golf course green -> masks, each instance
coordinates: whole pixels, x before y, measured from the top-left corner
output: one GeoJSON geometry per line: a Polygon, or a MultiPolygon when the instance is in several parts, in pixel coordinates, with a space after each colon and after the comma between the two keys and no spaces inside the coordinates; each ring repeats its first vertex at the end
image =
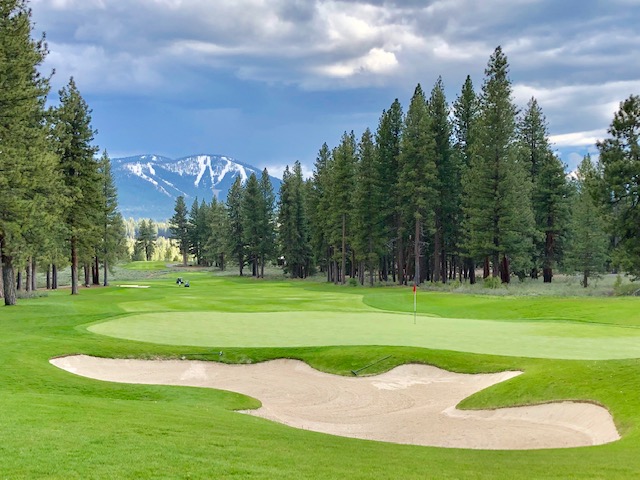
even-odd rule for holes
{"type": "Polygon", "coordinates": [[[157,312],[127,316],[89,326],[91,332],[125,339],[164,344],[208,347],[297,347],[359,345],[409,346],[477,353],[527,357],[570,359],[619,359],[640,357],[640,329],[631,329],[625,326],[528,320],[511,322],[437,317],[419,315],[415,318],[410,314],[387,313],[373,310],[364,312],[344,312],[292,311],[263,313],[197,312],[157,312]]]}
{"type": "Polygon", "coordinates": [[[640,300],[633,298],[522,297],[420,292],[414,325],[412,289],[344,287],[309,281],[259,280],[192,271],[146,271],[138,265],[133,270],[120,270],[111,287],[82,289],[78,297],[63,289],[0,310],[0,478],[250,478],[254,479],[403,478],[635,478],[640,472],[640,300]],[[458,408],[493,408],[570,400],[592,402],[609,409],[622,439],[614,443],[592,447],[522,451],[485,451],[411,446],[352,439],[301,430],[233,411],[259,407],[259,401],[236,393],[201,388],[120,384],[82,378],[49,365],[50,358],[71,354],[121,358],[190,358],[249,364],[276,358],[296,358],[320,370],[344,375],[384,358],[365,372],[372,375],[405,363],[425,363],[452,371],[470,373],[518,370],[525,373],[466,398],[458,408]],[[175,277],[188,275],[191,288],[177,287],[175,277]],[[126,283],[149,288],[118,288],[126,283]]]}

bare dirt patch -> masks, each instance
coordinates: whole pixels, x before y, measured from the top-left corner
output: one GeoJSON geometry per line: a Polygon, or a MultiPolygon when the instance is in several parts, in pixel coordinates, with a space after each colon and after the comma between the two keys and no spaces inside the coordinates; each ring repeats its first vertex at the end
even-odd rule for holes
{"type": "Polygon", "coordinates": [[[277,360],[251,365],[230,365],[212,362],[171,360],[157,361],[98,358],[78,355],[52,359],[51,364],[76,374],[100,380],[128,383],[176,385],[206,387],[234,391],[259,399],[263,403],[260,409],[242,412],[286,424],[293,427],[342,436],[415,445],[480,449],[530,449],[571,447],[597,445],[612,442],[620,438],[610,414],[605,408],[588,403],[561,402],[534,406],[472,411],[456,409],[456,405],[471,394],[516,376],[519,372],[474,375],[453,373],[426,365],[403,365],[381,375],[364,377],[345,377],[318,372],[299,360],[277,360]]]}

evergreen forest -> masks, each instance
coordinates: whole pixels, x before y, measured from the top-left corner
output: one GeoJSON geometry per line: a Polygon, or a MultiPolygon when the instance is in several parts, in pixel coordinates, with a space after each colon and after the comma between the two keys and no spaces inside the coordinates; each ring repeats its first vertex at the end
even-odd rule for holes
{"type": "MultiPolygon", "coordinates": [[[[280,192],[274,192],[266,168],[259,177],[253,173],[244,183],[238,178],[224,201],[195,200],[190,206],[179,196],[167,228],[182,263],[238,269],[240,275],[264,276],[265,266],[277,264],[294,279],[322,273],[328,282],[369,284],[388,283],[420,285],[425,282],[487,282],[505,283],[529,277],[550,283],[558,270],[580,274],[585,288],[591,277],[607,270],[640,275],[640,214],[638,209],[640,172],[640,96],[633,95],[621,102],[604,139],[597,144],[599,156],[596,162],[587,155],[571,176],[553,149],[545,116],[535,97],[522,106],[515,105],[507,55],[498,46],[489,59],[479,89],[469,75],[452,103],[446,98],[443,78],[438,78],[430,92],[417,85],[407,107],[396,99],[381,113],[377,127],[361,133],[345,132],[334,147],[323,143],[317,154],[312,177],[305,179],[299,161],[285,169],[280,192]]],[[[108,154],[95,145],[90,109],[72,77],[58,93],[58,105],[50,107],[50,77],[39,71],[48,52],[44,36],[35,39],[27,0],[0,0],[0,247],[2,270],[0,293],[6,305],[14,305],[20,290],[35,291],[37,271],[45,273],[47,288],[56,289],[59,268],[71,268],[71,294],[77,294],[79,285],[108,284],[110,265],[125,258],[152,259],[157,246],[157,224],[145,219],[136,228],[134,245],[127,248],[127,224],[118,212],[117,195],[108,154]]]]}

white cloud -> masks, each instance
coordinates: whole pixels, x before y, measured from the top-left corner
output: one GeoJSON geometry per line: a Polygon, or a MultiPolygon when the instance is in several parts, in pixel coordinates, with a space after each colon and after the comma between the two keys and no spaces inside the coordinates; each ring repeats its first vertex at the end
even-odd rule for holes
{"type": "Polygon", "coordinates": [[[597,130],[579,132],[565,133],[567,134],[551,135],[549,138],[553,146],[558,147],[582,147],[595,145],[598,140],[602,140],[606,135],[606,129],[599,129],[597,130]]]}

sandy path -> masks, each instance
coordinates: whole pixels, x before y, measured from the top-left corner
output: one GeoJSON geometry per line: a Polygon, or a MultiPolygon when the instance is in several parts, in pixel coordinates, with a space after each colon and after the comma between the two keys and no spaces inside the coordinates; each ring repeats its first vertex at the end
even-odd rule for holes
{"type": "Polygon", "coordinates": [[[611,416],[606,409],[592,404],[565,402],[533,406],[480,411],[464,411],[454,408],[461,400],[478,391],[516,376],[519,372],[473,375],[452,373],[426,365],[403,365],[381,375],[366,377],[345,377],[318,372],[299,360],[278,360],[252,365],[229,365],[212,362],[171,360],[158,361],[107,359],[79,355],[51,359],[52,364],[73,373],[95,379],[127,383],[176,385],[217,388],[242,393],[259,399],[263,406],[256,410],[243,412],[300,428],[342,436],[418,445],[481,449],[522,449],[555,448],[595,445],[611,442],[620,438],[611,416]]]}

